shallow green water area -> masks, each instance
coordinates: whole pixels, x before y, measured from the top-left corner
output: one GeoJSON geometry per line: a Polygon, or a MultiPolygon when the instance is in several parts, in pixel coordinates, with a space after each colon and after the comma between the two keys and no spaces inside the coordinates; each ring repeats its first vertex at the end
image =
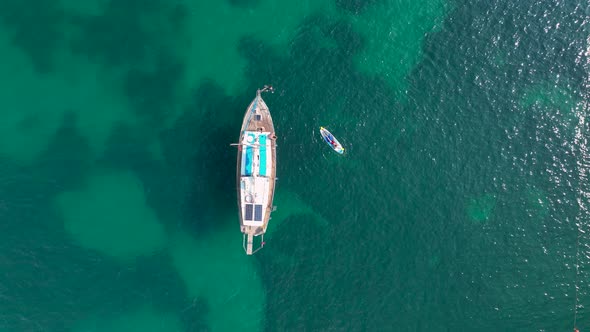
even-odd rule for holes
{"type": "Polygon", "coordinates": [[[162,225],[157,218],[154,211],[145,203],[144,190],[139,180],[132,173],[122,174],[99,174],[89,179],[88,189],[81,192],[65,192],[57,197],[57,203],[63,214],[65,224],[65,228],[80,245],[90,249],[94,249],[115,257],[132,258],[138,255],[148,255],[162,248],[166,241],[166,236],[162,225]]]}
{"type": "Polygon", "coordinates": [[[480,331],[552,331],[572,328],[577,238],[580,242],[578,327],[588,328],[588,235],[588,131],[588,30],[590,7],[585,2],[420,0],[312,1],[227,0],[223,1],[105,0],[5,0],[0,2],[0,114],[0,331],[8,331],[406,331],[442,331],[470,329],[480,331]],[[272,112],[278,137],[278,179],[273,212],[264,249],[251,258],[243,254],[235,192],[235,148],[228,146],[236,140],[245,109],[263,84],[274,84],[276,93],[263,95],[272,112]],[[330,128],[347,150],[341,157],[320,140],[319,126],[330,128]]]}
{"type": "MultiPolygon", "coordinates": [[[[426,1],[374,1],[374,5],[370,6],[357,17],[353,19],[353,26],[360,32],[365,45],[360,53],[356,55],[356,61],[360,70],[369,74],[383,77],[402,95],[407,94],[406,75],[416,66],[423,56],[422,47],[425,36],[436,31],[441,27],[446,13],[450,10],[451,4],[444,1],[424,0],[426,1]]],[[[428,57],[422,61],[429,61],[428,57]]]]}
{"type": "Polygon", "coordinates": [[[172,315],[156,313],[152,308],[147,307],[127,314],[116,315],[113,319],[105,321],[103,318],[85,321],[80,327],[75,328],[74,331],[79,332],[108,331],[118,332],[128,331],[169,332],[183,331],[182,326],[178,318],[172,315]]]}
{"type": "Polygon", "coordinates": [[[470,200],[467,207],[467,212],[470,218],[471,219],[476,222],[482,222],[487,220],[491,217],[496,201],[495,197],[491,194],[486,194],[482,196],[471,200],[470,200]]]}

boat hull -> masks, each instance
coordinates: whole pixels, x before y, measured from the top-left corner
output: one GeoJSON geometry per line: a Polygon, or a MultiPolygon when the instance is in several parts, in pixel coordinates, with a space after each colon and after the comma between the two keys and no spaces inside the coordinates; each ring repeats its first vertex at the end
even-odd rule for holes
{"type": "Polygon", "coordinates": [[[323,127],[320,127],[320,133],[324,141],[336,152],[340,154],[343,154],[345,150],[341,144],[328,130],[323,127]]]}
{"type": "MultiPolygon", "coordinates": [[[[276,136],[273,121],[269,110],[258,90],[256,98],[249,105],[244,116],[238,143],[236,183],[237,183],[237,193],[241,231],[244,235],[244,248],[247,254],[252,254],[254,237],[263,235],[266,231],[272,210],[276,178],[276,136]]],[[[265,243],[260,240],[260,247],[265,243]]]]}

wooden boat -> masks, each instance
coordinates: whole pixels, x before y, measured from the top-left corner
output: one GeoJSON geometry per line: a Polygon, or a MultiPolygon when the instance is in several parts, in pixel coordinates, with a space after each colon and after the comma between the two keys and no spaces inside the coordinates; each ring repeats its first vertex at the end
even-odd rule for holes
{"type": "Polygon", "coordinates": [[[325,142],[335,151],[340,154],[343,154],[345,150],[338,140],[326,129],[324,127],[320,127],[320,133],[322,136],[325,142]]]}
{"type": "Polygon", "coordinates": [[[261,96],[262,92],[273,91],[272,86],[266,86],[262,89],[257,90],[256,96],[248,107],[244,116],[239,138],[237,160],[237,191],[241,231],[243,235],[243,246],[247,255],[251,255],[264,246],[264,237],[273,207],[273,201],[276,177],[276,137],[272,118],[268,108],[261,96]]]}

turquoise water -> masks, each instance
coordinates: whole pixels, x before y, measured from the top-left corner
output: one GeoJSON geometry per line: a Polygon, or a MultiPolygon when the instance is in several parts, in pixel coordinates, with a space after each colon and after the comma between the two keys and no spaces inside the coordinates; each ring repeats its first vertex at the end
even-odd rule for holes
{"type": "Polygon", "coordinates": [[[341,0],[293,1],[248,0],[200,1],[176,0],[2,0],[0,4],[0,202],[0,331],[462,331],[564,331],[572,328],[577,284],[577,325],[582,331],[590,329],[590,250],[588,121],[590,5],[585,1],[341,0]],[[246,107],[263,84],[273,84],[277,93],[263,95],[275,119],[279,181],[264,250],[249,258],[242,251],[235,192],[235,143],[246,107]],[[326,126],[346,148],[345,156],[334,153],[319,136],[319,126],[326,126]]]}

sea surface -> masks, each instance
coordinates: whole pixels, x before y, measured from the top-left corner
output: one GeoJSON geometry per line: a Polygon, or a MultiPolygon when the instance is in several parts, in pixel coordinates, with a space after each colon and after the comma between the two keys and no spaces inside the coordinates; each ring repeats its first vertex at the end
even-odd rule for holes
{"type": "Polygon", "coordinates": [[[582,0],[0,0],[0,332],[371,331],[571,331],[574,326],[590,332],[590,120],[590,2],[582,0]],[[276,205],[262,251],[251,257],[243,253],[235,190],[236,143],[245,109],[264,84],[272,84],[277,92],[263,95],[273,115],[278,136],[276,205]],[[320,138],[319,126],[327,126],[347,150],[343,157],[333,152],[320,138]]]}

